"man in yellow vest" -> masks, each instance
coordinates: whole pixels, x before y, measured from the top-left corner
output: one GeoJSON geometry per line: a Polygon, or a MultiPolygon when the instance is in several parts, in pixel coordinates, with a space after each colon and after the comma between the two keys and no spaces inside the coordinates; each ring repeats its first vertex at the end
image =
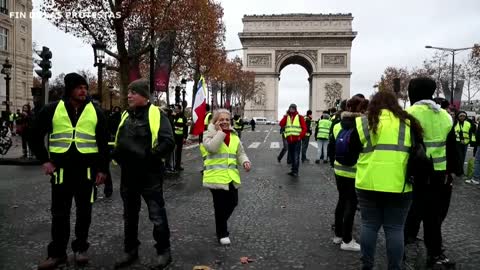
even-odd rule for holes
{"type": "Polygon", "coordinates": [[[232,125],[234,129],[237,133],[239,138],[241,138],[241,135],[244,128],[244,124],[243,120],[242,120],[240,115],[237,114],[236,116],[235,114],[232,120],[232,125]]]}
{"type": "Polygon", "coordinates": [[[296,177],[298,176],[299,166],[300,153],[301,149],[301,141],[305,136],[307,129],[304,118],[300,115],[298,113],[296,104],[290,104],[288,112],[282,119],[279,124],[280,126],[285,128],[284,135],[287,139],[288,145],[288,156],[287,160],[291,160],[292,164],[291,172],[287,173],[290,175],[296,177]]]}
{"type": "Polygon", "coordinates": [[[149,102],[150,97],[149,82],[143,78],[130,83],[128,87],[128,102],[129,108],[123,114],[116,135],[113,159],[121,166],[121,178],[120,191],[124,206],[124,253],[116,263],[115,268],[127,267],[138,259],[138,247],[141,243],[138,239],[138,231],[139,213],[141,206],[141,198],[143,198],[148,208],[149,217],[154,226],[153,233],[157,255],[155,269],[162,269],[171,263],[170,242],[170,234],[163,195],[163,183],[164,167],[162,159],[171,153],[174,147],[174,139],[171,125],[168,118],[160,109],[149,102]]]}
{"type": "Polygon", "coordinates": [[[447,258],[444,254],[442,239],[441,226],[449,207],[452,190],[453,177],[449,174],[454,173],[458,174],[460,170],[457,165],[458,156],[455,150],[455,132],[452,128],[452,119],[448,113],[432,100],[436,87],[435,81],[429,78],[415,78],[410,81],[408,88],[409,99],[412,105],[406,110],[418,120],[423,129],[423,140],[426,147],[427,156],[432,158],[434,170],[430,179],[417,179],[413,191],[413,200],[405,226],[405,237],[407,242],[416,239],[421,220],[423,220],[424,232],[424,242],[427,249],[427,263],[428,267],[454,266],[454,262],[447,258]]]}
{"type": "Polygon", "coordinates": [[[182,171],[185,169],[181,165],[181,160],[183,145],[187,138],[188,134],[188,130],[187,121],[182,111],[182,106],[178,104],[175,106],[175,110],[173,116],[174,135],[175,141],[175,148],[174,157],[175,155],[174,170],[177,171],[182,171]]]}
{"type": "Polygon", "coordinates": [[[317,149],[317,157],[315,161],[316,164],[319,164],[321,159],[322,161],[323,159],[323,163],[328,163],[327,147],[329,142],[329,133],[331,129],[332,123],[329,119],[329,115],[324,113],[321,117],[322,118],[317,121],[317,123],[315,131],[315,137],[317,141],[318,146],[317,149]]]}
{"type": "Polygon", "coordinates": [[[32,128],[31,144],[33,152],[42,163],[44,173],[51,176],[52,198],[51,212],[52,216],[52,240],[48,246],[48,256],[46,260],[38,265],[38,269],[53,269],[67,262],[66,251],[70,233],[70,214],[73,197],[75,198],[76,214],[75,234],[76,238],[71,244],[76,264],[81,265],[88,263],[86,252],[89,247],[88,237],[95,186],[104,183],[109,162],[107,121],[100,107],[93,104],[88,96],[88,83],[80,74],[70,73],[64,77],[65,87],[64,96],[62,100],[48,104],[40,112],[32,128]],[[48,150],[44,145],[44,136],[48,133],[48,150]]]}
{"type": "Polygon", "coordinates": [[[457,114],[456,120],[454,123],[454,127],[456,138],[457,144],[456,142],[456,147],[458,154],[459,159],[457,160],[459,168],[461,163],[462,164],[461,168],[460,175],[464,175],[463,166],[465,160],[468,147],[471,141],[474,130],[472,126],[468,120],[467,122],[467,115],[465,111],[459,111],[457,114]]]}

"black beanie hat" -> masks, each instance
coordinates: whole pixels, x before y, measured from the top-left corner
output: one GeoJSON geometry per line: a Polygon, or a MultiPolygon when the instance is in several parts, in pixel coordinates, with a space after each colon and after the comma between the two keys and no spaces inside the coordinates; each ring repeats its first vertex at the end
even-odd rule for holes
{"type": "Polygon", "coordinates": [[[64,93],[64,97],[68,97],[70,96],[72,91],[77,87],[81,85],[86,85],[88,90],[88,84],[85,78],[77,73],[70,73],[66,75],[65,75],[64,79],[65,89],[64,93]]]}
{"type": "Polygon", "coordinates": [[[150,99],[149,82],[148,80],[144,79],[137,79],[129,84],[127,89],[138,94],[148,99],[150,99]]]}
{"type": "Polygon", "coordinates": [[[424,77],[422,78],[415,78],[410,80],[408,87],[408,96],[412,105],[416,102],[425,99],[432,99],[432,97],[436,89],[436,84],[434,80],[430,78],[424,77]]]}

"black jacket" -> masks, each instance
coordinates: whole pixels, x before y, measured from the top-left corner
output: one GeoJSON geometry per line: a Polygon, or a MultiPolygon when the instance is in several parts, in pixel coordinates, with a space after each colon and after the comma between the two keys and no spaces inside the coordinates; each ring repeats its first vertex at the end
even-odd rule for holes
{"type": "MultiPolygon", "coordinates": [[[[97,116],[97,125],[95,130],[97,145],[99,152],[94,154],[80,154],[73,143],[66,153],[61,154],[55,153],[49,153],[44,141],[45,135],[52,133],[52,121],[57,106],[59,102],[57,101],[46,105],[40,111],[33,124],[31,131],[32,136],[30,142],[32,150],[38,159],[43,163],[48,161],[52,161],[56,167],[67,168],[90,167],[101,172],[107,173],[109,164],[109,157],[108,142],[109,138],[107,121],[102,109],[93,103],[97,116]]],[[[64,100],[67,111],[73,126],[75,127],[80,116],[90,99],[87,99],[87,102],[76,111],[68,100],[64,100]]]]}
{"type": "Polygon", "coordinates": [[[160,128],[158,132],[158,144],[152,150],[151,143],[151,134],[148,116],[148,110],[151,105],[150,103],[146,106],[137,108],[134,110],[128,110],[129,116],[119,130],[118,135],[117,144],[113,152],[113,157],[119,164],[123,168],[128,167],[153,171],[163,168],[162,158],[171,153],[175,146],[171,124],[167,116],[161,111],[160,128]]]}

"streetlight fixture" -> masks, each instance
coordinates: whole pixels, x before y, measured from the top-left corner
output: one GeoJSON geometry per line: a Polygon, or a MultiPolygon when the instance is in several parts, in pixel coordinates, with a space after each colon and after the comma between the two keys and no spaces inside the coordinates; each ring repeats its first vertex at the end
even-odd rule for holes
{"type": "Polygon", "coordinates": [[[97,85],[98,83],[97,90],[97,95],[98,93],[100,103],[101,103],[102,97],[103,72],[102,69],[105,64],[104,62],[105,56],[106,45],[102,43],[98,42],[97,44],[97,42],[91,45],[94,51],[94,67],[98,67],[98,80],[97,85]]]}
{"type": "Polygon", "coordinates": [[[6,86],[6,98],[5,102],[7,114],[8,113],[10,112],[10,84],[11,76],[10,78],[12,66],[9,62],[9,60],[7,57],[6,59],[2,66],[3,66],[2,71],[1,69],[0,73],[7,75],[5,76],[6,86]]]}
{"type": "Polygon", "coordinates": [[[450,52],[452,55],[452,61],[451,80],[451,90],[450,103],[455,109],[454,100],[454,70],[455,56],[456,52],[461,51],[472,49],[475,47],[457,48],[449,48],[437,47],[428,45],[424,47],[428,49],[433,49],[450,52]]]}
{"type": "Polygon", "coordinates": [[[181,81],[182,97],[182,110],[183,114],[185,112],[186,102],[185,98],[186,92],[186,86],[187,80],[184,78],[183,77],[181,81]]]}

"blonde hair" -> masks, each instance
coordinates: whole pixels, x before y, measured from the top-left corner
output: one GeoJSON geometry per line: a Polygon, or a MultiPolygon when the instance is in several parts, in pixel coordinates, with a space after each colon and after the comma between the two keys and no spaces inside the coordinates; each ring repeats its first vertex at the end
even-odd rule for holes
{"type": "Polygon", "coordinates": [[[228,114],[228,117],[231,118],[231,114],[227,109],[221,108],[222,109],[218,109],[214,111],[213,116],[211,122],[212,123],[216,123],[221,113],[222,114],[228,114]]]}

